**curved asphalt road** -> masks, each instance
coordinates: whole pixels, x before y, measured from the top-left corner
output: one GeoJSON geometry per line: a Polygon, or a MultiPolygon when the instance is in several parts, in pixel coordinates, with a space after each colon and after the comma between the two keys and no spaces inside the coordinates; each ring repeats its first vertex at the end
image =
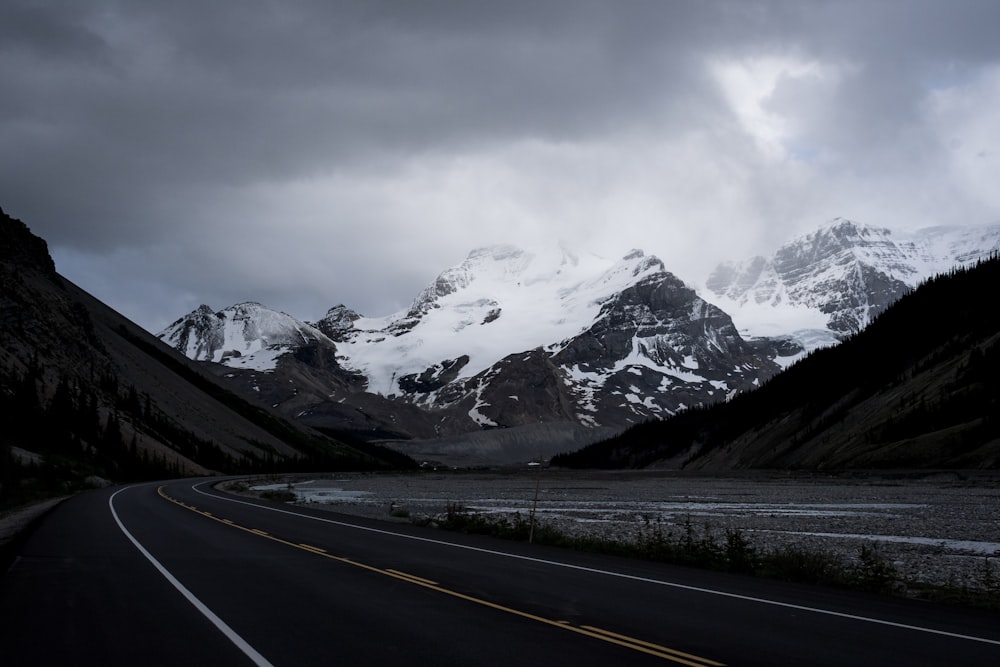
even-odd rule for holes
{"type": "Polygon", "coordinates": [[[745,665],[1000,665],[1000,619],[998,615],[597,556],[365,520],[317,510],[248,500],[213,491],[211,480],[183,480],[86,493],[70,499],[45,519],[0,584],[0,663],[7,665],[319,665],[342,664],[405,665],[618,665],[622,664],[745,665]]]}

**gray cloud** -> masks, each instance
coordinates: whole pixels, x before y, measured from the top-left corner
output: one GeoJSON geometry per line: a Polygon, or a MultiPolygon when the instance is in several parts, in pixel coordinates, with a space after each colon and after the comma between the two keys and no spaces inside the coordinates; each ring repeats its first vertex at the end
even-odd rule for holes
{"type": "Polygon", "coordinates": [[[158,328],[203,301],[219,308],[249,297],[309,319],[341,301],[375,316],[405,305],[428,280],[476,246],[505,240],[528,244],[561,237],[612,252],[642,246],[686,278],[697,279],[716,260],[760,251],[839,214],[889,226],[994,222],[1000,217],[992,180],[1000,135],[989,101],[1000,95],[1000,46],[990,30],[1000,23],[1000,7],[990,0],[942,3],[931,0],[644,2],[253,2],[234,9],[222,3],[28,2],[13,0],[0,9],[0,204],[49,240],[63,272],[148,328],[158,328]]]}

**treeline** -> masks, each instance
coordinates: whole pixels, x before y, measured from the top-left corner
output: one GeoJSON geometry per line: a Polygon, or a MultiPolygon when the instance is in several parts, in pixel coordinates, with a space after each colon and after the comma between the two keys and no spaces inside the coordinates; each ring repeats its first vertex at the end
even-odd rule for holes
{"type": "Polygon", "coordinates": [[[296,432],[272,416],[248,405],[243,410],[290,439],[298,452],[292,455],[280,453],[266,443],[248,442],[246,448],[235,456],[210,440],[198,436],[162,412],[148,394],[138,392],[134,386],[121,386],[116,375],[108,370],[94,371],[86,382],[75,376],[46,377],[42,369],[33,361],[22,374],[8,368],[0,382],[0,412],[4,417],[0,438],[0,507],[11,506],[41,498],[64,494],[107,481],[126,482],[177,477],[194,472],[188,461],[209,470],[227,474],[272,474],[295,471],[358,470],[413,465],[407,457],[377,450],[363,452],[326,439],[296,432]]]}
{"type": "MultiPolygon", "coordinates": [[[[553,466],[636,468],[689,451],[696,444],[704,454],[756,429],[762,429],[792,418],[798,427],[790,445],[794,447],[845,419],[853,406],[890,386],[903,386],[918,375],[951,359],[959,364],[954,380],[932,394],[909,395],[910,405],[896,405],[881,425],[858,435],[873,443],[897,440],[964,424],[965,428],[948,442],[953,456],[1000,437],[998,394],[1000,390],[1000,311],[994,305],[996,286],[1000,284],[1000,260],[995,253],[990,259],[931,278],[883,312],[869,327],[833,348],[818,350],[753,391],[738,395],[728,402],[691,409],[667,419],[641,423],[613,438],[552,459],[553,466]]],[[[920,465],[916,460],[899,463],[920,465]]]]}
{"type": "Polygon", "coordinates": [[[117,377],[106,371],[100,373],[92,386],[85,386],[79,379],[62,377],[56,380],[54,388],[44,381],[42,372],[36,364],[31,364],[26,372],[20,374],[10,371],[4,374],[6,382],[0,386],[0,412],[5,415],[3,431],[0,435],[2,450],[0,477],[0,507],[61,493],[71,492],[101,479],[129,481],[177,476],[183,471],[179,459],[139,447],[137,430],[125,428],[124,424],[142,420],[142,408],[134,411],[127,393],[119,393],[117,377]]]}

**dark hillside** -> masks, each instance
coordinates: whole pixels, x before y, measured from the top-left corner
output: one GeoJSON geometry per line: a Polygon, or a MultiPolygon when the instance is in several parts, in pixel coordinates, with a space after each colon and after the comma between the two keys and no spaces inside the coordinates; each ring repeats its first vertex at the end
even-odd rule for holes
{"type": "Polygon", "coordinates": [[[1000,468],[1000,426],[997,419],[1000,384],[1000,311],[995,306],[995,291],[1000,282],[1000,259],[995,257],[972,268],[934,278],[901,299],[862,332],[834,348],[820,350],[767,382],[761,389],[738,396],[728,403],[688,411],[670,419],[637,425],[620,436],[554,459],[552,464],[577,467],[636,467],[657,466],[716,471],[735,468],[832,469],[913,467],[920,468],[1000,468]]]}
{"type": "Polygon", "coordinates": [[[376,450],[365,453],[305,427],[288,422],[268,409],[231,394],[209,373],[56,273],[45,242],[32,234],[25,225],[0,211],[0,410],[4,426],[0,435],[0,505],[17,503],[41,495],[64,492],[92,480],[122,481],[216,472],[263,472],[310,469],[378,468],[386,466],[376,450]]]}

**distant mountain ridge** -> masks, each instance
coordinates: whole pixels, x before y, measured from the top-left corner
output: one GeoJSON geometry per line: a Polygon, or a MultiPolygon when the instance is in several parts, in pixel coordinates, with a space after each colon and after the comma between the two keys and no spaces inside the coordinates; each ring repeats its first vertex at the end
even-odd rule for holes
{"type": "MultiPolygon", "coordinates": [[[[460,465],[521,461],[578,449],[631,427],[625,438],[640,437],[640,449],[620,439],[610,446],[612,464],[724,470],[736,467],[997,466],[998,328],[993,300],[998,265],[996,227],[924,230],[908,245],[892,232],[839,221],[788,245],[786,268],[798,266],[801,286],[822,284],[816,276],[860,275],[867,308],[877,301],[879,281],[864,291],[864,266],[904,283],[938,268],[944,275],[926,280],[843,344],[780,373],[803,350],[786,337],[746,339],[729,316],[670,273],[659,259],[634,250],[616,261],[557,248],[529,251],[509,246],[479,249],[420,291],[410,308],[385,318],[366,318],[340,304],[312,325],[249,301],[217,312],[204,306],[170,325],[167,346],[59,275],[43,240],[0,210],[0,404],[7,419],[0,437],[0,503],[30,480],[63,488],[90,475],[122,480],[222,470],[261,471],[320,465],[334,468],[413,463],[365,443],[392,441],[397,450],[460,465]],[[324,439],[308,426],[341,438],[324,439]]],[[[781,315],[780,303],[765,299],[761,306],[781,315]]]]}
{"type": "Polygon", "coordinates": [[[773,359],[789,350],[743,341],[724,312],[706,302],[667,270],[659,259],[636,249],[618,260],[576,254],[562,247],[529,251],[507,245],[474,250],[462,263],[442,272],[404,311],[382,318],[367,318],[339,305],[313,326],[294,322],[287,316],[246,304],[215,313],[203,307],[173,323],[159,337],[192,356],[211,349],[213,358],[233,369],[252,367],[272,374],[256,374],[256,384],[287,385],[284,373],[302,362],[302,354],[286,354],[289,335],[299,340],[297,350],[326,348],[327,371],[339,377],[310,405],[300,397],[294,408],[300,419],[329,428],[332,421],[343,423],[343,411],[333,407],[359,400],[359,391],[379,397],[381,409],[388,409],[386,401],[430,411],[431,432],[392,413],[389,418],[403,432],[416,437],[455,435],[483,428],[513,427],[548,422],[569,422],[585,427],[619,427],[729,396],[760,383],[781,368],[773,359]],[[242,324],[236,336],[232,325],[251,310],[260,325],[242,324]],[[253,359],[266,356],[271,366],[247,361],[247,351],[253,359]]]}
{"type": "Polygon", "coordinates": [[[808,349],[835,343],[843,337],[862,330],[883,310],[925,280],[959,266],[967,266],[1000,250],[1000,225],[977,227],[931,227],[914,231],[902,232],[837,218],[811,233],[787,242],[770,257],[757,256],[743,261],[723,263],[714,270],[706,281],[706,296],[733,317],[742,333],[748,336],[788,336],[808,349]]]}
{"type": "MultiPolygon", "coordinates": [[[[935,228],[907,234],[839,219],[782,246],[773,257],[720,265],[707,281],[707,301],[669,272],[660,260],[637,249],[616,260],[575,252],[562,246],[528,250],[507,245],[476,249],[420,291],[410,307],[385,317],[366,317],[341,304],[311,325],[250,302],[215,312],[205,306],[178,320],[158,336],[189,356],[224,363],[230,383],[257,395],[287,415],[329,432],[364,439],[417,439],[452,438],[483,429],[529,428],[540,423],[563,424],[566,446],[653,418],[666,418],[686,409],[726,400],[767,380],[815,348],[837,344],[929,276],[985,256],[1000,246],[1000,226],[975,228],[935,228]]],[[[549,451],[565,450],[548,429],[544,437],[549,451]]]]}

